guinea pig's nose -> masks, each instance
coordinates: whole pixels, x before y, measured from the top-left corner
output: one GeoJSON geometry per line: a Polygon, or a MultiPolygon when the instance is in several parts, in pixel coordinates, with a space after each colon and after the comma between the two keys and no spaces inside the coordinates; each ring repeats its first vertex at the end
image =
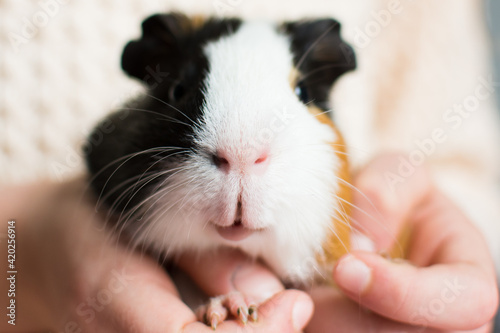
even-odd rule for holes
{"type": "Polygon", "coordinates": [[[259,174],[265,171],[269,162],[269,156],[267,151],[261,151],[253,150],[242,153],[233,154],[227,151],[219,150],[213,157],[214,164],[223,171],[227,173],[231,171],[238,171],[242,173],[246,173],[259,174]]]}

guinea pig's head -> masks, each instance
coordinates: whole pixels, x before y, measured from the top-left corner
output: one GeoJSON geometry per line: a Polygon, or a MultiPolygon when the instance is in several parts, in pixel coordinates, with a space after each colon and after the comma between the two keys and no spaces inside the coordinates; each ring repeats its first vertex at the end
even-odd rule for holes
{"type": "MultiPolygon", "coordinates": [[[[93,187],[107,207],[114,212],[119,226],[140,243],[145,243],[168,254],[190,249],[204,250],[224,245],[238,247],[252,255],[265,257],[269,263],[285,261],[282,256],[311,255],[320,251],[330,232],[335,233],[334,217],[342,214],[338,196],[345,180],[342,175],[345,170],[342,141],[339,134],[327,120],[329,92],[340,75],[355,68],[354,51],[340,38],[340,24],[331,19],[305,21],[280,24],[242,21],[238,19],[211,19],[189,18],[180,14],[153,15],[142,23],[142,37],[127,44],[122,55],[122,66],[126,73],[144,83],[147,93],[140,99],[127,105],[104,120],[95,130],[93,135],[103,136],[100,145],[88,144],[86,151],[93,187]]],[[[285,275],[286,268],[275,267],[285,275]]]]}

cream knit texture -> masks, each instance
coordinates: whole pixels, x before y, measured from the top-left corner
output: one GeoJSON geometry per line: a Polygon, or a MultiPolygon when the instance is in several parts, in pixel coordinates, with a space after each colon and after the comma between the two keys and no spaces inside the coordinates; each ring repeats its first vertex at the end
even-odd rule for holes
{"type": "Polygon", "coordinates": [[[264,1],[236,0],[180,1],[65,0],[0,0],[0,184],[9,184],[30,181],[43,178],[61,180],[83,171],[81,146],[86,135],[96,121],[141,90],[139,85],[125,76],[119,67],[121,51],[127,41],[138,36],[142,19],[153,13],[174,10],[190,13],[202,13],[206,15],[243,15],[248,17],[281,18],[299,18],[310,15],[321,15],[325,5],[316,0],[306,6],[299,1],[278,1],[271,5],[264,1]]]}

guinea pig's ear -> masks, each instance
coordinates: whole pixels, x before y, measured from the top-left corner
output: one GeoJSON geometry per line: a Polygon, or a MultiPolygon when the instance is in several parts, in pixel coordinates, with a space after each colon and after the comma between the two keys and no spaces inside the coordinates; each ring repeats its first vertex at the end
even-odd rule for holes
{"type": "Polygon", "coordinates": [[[142,26],[142,35],[140,39],[131,41],[125,46],[122,56],[121,65],[124,71],[129,75],[143,81],[148,84],[152,73],[160,71],[168,73],[172,67],[175,68],[179,61],[182,61],[181,50],[183,42],[192,32],[192,24],[190,19],[184,15],[177,13],[169,14],[157,14],[150,17],[143,21],[142,26]]]}
{"type": "Polygon", "coordinates": [[[299,83],[306,88],[309,99],[323,109],[328,109],[328,96],[332,85],[341,75],[356,68],[356,61],[354,52],[351,46],[346,43],[341,37],[340,33],[341,29],[340,23],[332,19],[315,20],[295,22],[288,22],[283,25],[284,32],[289,34],[291,39],[291,48],[294,55],[294,62],[300,75],[299,79],[299,83]]]}

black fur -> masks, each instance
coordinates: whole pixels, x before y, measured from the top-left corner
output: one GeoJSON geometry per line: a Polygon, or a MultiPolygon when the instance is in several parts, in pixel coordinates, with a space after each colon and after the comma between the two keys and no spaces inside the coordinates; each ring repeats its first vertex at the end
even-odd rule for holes
{"type": "Polygon", "coordinates": [[[307,95],[309,100],[323,110],[329,110],[329,93],[333,84],[343,74],[356,68],[356,62],[353,49],[346,43],[342,39],[340,35],[340,24],[336,21],[332,19],[322,19],[318,20],[286,23],[283,27],[285,32],[291,35],[292,43],[292,49],[294,53],[294,62],[303,77],[299,81],[302,88],[307,90],[307,95]]]}
{"type": "Polygon", "coordinates": [[[127,43],[122,56],[122,67],[129,75],[142,81],[147,85],[148,95],[125,106],[98,125],[90,137],[84,149],[87,163],[92,179],[92,187],[98,195],[104,194],[107,207],[114,205],[114,210],[119,213],[133,207],[146,197],[150,189],[158,184],[159,178],[143,187],[137,186],[122,197],[121,195],[136,182],[148,175],[144,173],[164,171],[167,167],[178,164],[193,146],[191,135],[195,124],[199,118],[203,102],[202,85],[209,66],[201,48],[209,41],[231,33],[238,29],[240,21],[236,19],[213,19],[204,23],[202,28],[193,28],[188,18],[180,14],[168,14],[149,17],[142,24],[142,35],[140,39],[127,43]],[[129,159],[124,157],[157,147],[176,147],[172,150],[155,150],[149,153],[141,154],[129,159]],[[100,144],[94,144],[96,136],[102,136],[100,144]],[[166,158],[171,153],[174,157],[166,158]]]}

